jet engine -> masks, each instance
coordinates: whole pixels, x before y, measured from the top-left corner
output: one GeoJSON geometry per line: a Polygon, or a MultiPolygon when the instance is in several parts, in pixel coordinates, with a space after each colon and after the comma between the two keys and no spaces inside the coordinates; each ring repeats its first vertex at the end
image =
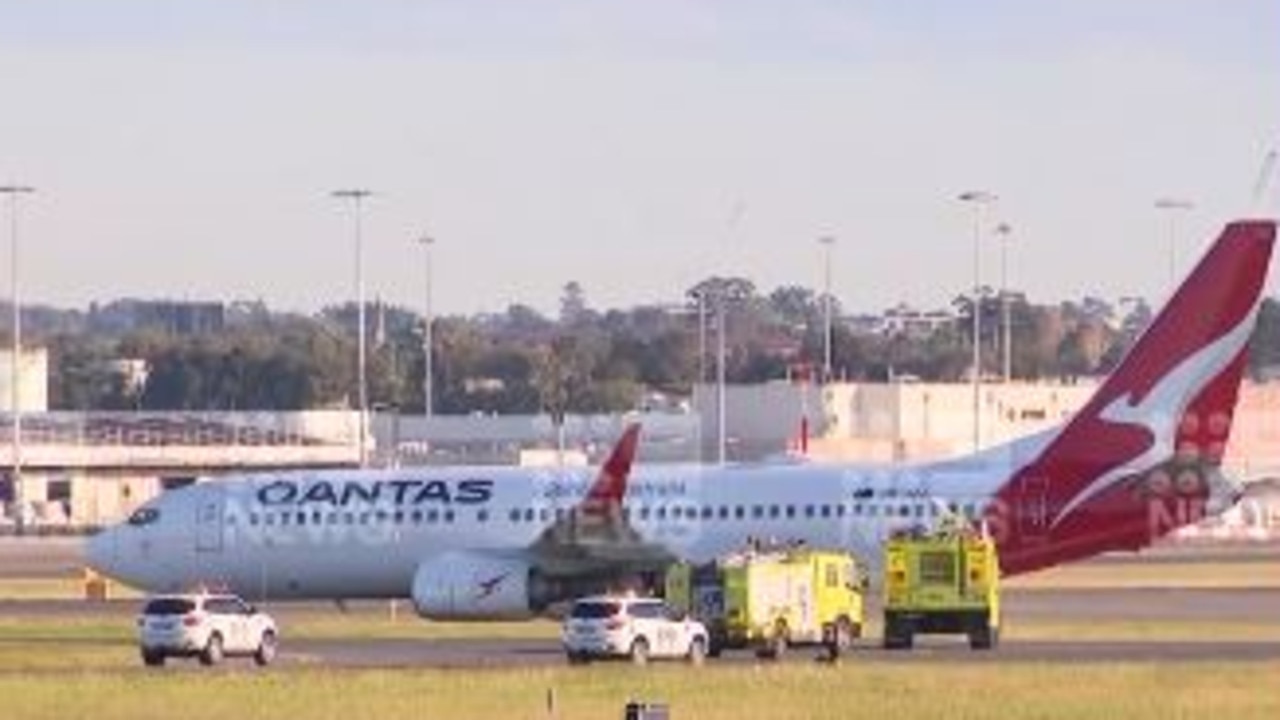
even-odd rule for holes
{"type": "Polygon", "coordinates": [[[536,574],[526,561],[467,552],[446,552],[421,563],[415,573],[412,588],[412,599],[419,615],[432,619],[524,619],[536,615],[546,604],[540,596],[536,574]]]}

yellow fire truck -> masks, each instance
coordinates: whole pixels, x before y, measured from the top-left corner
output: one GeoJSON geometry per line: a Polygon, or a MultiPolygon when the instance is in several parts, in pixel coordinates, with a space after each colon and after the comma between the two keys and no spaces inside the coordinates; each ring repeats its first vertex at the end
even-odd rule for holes
{"type": "Polygon", "coordinates": [[[900,533],[886,542],[884,562],[884,631],[883,644],[886,649],[909,649],[916,634],[943,633],[967,634],[972,649],[990,649],[998,644],[1000,621],[1000,569],[994,541],[967,527],[958,526],[931,532],[915,531],[900,533]]]}
{"type": "Polygon", "coordinates": [[[746,550],[703,565],[677,564],[666,575],[667,602],[702,621],[708,628],[712,656],[726,649],[753,648],[760,657],[777,659],[791,646],[822,645],[833,659],[846,650],[861,633],[863,625],[863,598],[866,582],[855,557],[847,553],[794,548],[773,550],[746,550]]]}

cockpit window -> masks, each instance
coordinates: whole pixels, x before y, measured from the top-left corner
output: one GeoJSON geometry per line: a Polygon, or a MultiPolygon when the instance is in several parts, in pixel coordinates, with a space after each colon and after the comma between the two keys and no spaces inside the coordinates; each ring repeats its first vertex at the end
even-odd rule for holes
{"type": "Polygon", "coordinates": [[[128,524],[134,526],[143,526],[151,524],[157,521],[160,517],[160,513],[158,509],[153,507],[143,507],[135,511],[128,519],[128,524]]]}

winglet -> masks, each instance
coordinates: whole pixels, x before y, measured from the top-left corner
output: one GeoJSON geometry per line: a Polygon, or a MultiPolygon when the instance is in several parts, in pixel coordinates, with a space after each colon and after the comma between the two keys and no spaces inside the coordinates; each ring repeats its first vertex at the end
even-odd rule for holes
{"type": "Polygon", "coordinates": [[[637,450],[641,425],[633,422],[626,429],[615,445],[609,457],[603,464],[598,475],[584,498],[584,504],[620,505],[626,492],[627,482],[637,450]]]}

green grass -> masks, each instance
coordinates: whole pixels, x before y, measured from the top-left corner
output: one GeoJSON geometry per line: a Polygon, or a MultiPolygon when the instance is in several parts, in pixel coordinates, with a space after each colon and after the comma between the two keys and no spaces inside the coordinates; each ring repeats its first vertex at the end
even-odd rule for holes
{"type": "Polygon", "coordinates": [[[6,719],[90,717],[100,720],[155,717],[267,719],[302,718],[345,720],[402,717],[443,718],[617,718],[628,698],[669,702],[674,717],[703,720],[876,717],[911,718],[1073,718],[1118,717],[1159,720],[1213,716],[1237,719],[1280,717],[1280,663],[1159,665],[1135,663],[1041,665],[1035,664],[927,665],[848,663],[836,668],[806,665],[710,667],[694,670],[674,665],[637,670],[626,666],[467,671],[429,670],[340,672],[314,669],[274,671],[84,673],[75,675],[23,674],[0,675],[6,719]],[[548,692],[555,693],[555,714],[547,713],[548,692]]]}
{"type": "Polygon", "coordinates": [[[1195,561],[1181,562],[1144,562],[1140,557],[1129,561],[1081,563],[1061,566],[1007,580],[1006,587],[1031,590],[1092,589],[1179,588],[1228,589],[1249,588],[1280,589],[1280,560],[1255,561],[1239,560],[1216,562],[1195,561]]]}

